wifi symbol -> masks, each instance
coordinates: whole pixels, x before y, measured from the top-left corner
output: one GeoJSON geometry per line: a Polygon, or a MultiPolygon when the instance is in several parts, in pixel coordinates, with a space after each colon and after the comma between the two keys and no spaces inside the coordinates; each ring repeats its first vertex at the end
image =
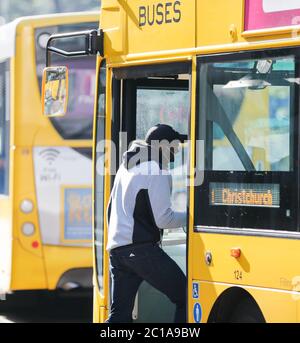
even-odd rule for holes
{"type": "Polygon", "coordinates": [[[53,163],[56,159],[60,153],[58,150],[51,148],[47,149],[46,149],[40,152],[39,155],[44,159],[51,165],[53,164],[53,163]]]}

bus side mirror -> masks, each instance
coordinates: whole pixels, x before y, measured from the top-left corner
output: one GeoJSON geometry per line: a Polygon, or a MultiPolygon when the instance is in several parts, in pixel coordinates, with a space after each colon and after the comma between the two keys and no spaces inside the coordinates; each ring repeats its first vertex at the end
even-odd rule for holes
{"type": "Polygon", "coordinates": [[[43,72],[42,91],[42,106],[43,114],[48,117],[54,117],[63,116],[67,113],[68,91],[68,68],[64,66],[58,66],[54,67],[49,67],[45,68],[43,72]]]}

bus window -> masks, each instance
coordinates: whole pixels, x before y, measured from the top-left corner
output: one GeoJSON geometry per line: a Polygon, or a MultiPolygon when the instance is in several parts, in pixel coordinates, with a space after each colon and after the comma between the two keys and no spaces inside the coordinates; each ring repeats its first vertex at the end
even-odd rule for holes
{"type": "Polygon", "coordinates": [[[241,162],[238,156],[233,147],[221,128],[218,124],[214,122],[213,125],[213,135],[214,139],[213,152],[212,165],[214,170],[244,170],[243,164],[241,162]],[[222,141],[222,145],[218,144],[222,141]]]}
{"type": "MultiPolygon", "coordinates": [[[[141,85],[137,87],[137,100],[136,133],[137,139],[144,139],[145,136],[149,128],[159,123],[171,125],[177,132],[188,132],[189,102],[188,85],[186,81],[179,81],[182,82],[180,87],[171,89],[166,88],[162,89],[150,88],[141,85]]],[[[172,195],[172,205],[175,210],[184,211],[186,208],[186,185],[187,151],[186,147],[181,146],[179,151],[173,164],[171,170],[173,184],[172,195]]],[[[177,230],[169,230],[173,232],[177,230]]]]}
{"type": "MultiPolygon", "coordinates": [[[[261,171],[289,171],[290,143],[289,135],[290,125],[290,85],[283,86],[274,84],[262,89],[253,89],[249,88],[245,91],[238,88],[226,88],[226,85],[214,85],[212,97],[218,100],[230,124],[251,160],[256,170],[261,171]],[[260,110],[257,108],[261,105],[260,110]]],[[[245,169],[234,148],[234,143],[230,144],[228,137],[232,134],[227,131],[227,135],[223,132],[222,126],[226,130],[224,121],[217,122],[213,121],[213,125],[212,170],[245,170],[245,169]],[[223,163],[224,156],[226,156],[227,162],[223,163]]]]}
{"type": "MultiPolygon", "coordinates": [[[[69,67],[69,94],[67,114],[63,117],[49,118],[57,131],[65,139],[92,139],[92,131],[93,123],[95,74],[96,60],[94,56],[85,57],[68,58],[62,57],[56,54],[51,54],[51,66],[62,65],[69,67]]],[[[47,40],[51,34],[62,33],[77,31],[89,30],[93,28],[97,28],[97,23],[79,23],[75,24],[71,24],[40,28],[35,31],[36,51],[36,63],[39,85],[41,90],[41,82],[42,72],[46,62],[45,59],[46,55],[45,51],[47,40]]],[[[78,46],[78,40],[68,39],[59,44],[63,44],[66,50],[72,49],[79,50],[78,46]]]]}
{"type": "Polygon", "coordinates": [[[9,181],[9,130],[10,126],[9,115],[9,73],[8,69],[9,67],[8,62],[1,62],[0,65],[0,194],[8,195],[9,181]]]}
{"type": "Polygon", "coordinates": [[[205,172],[203,184],[197,187],[196,199],[197,207],[195,214],[199,225],[273,229],[295,229],[295,225],[297,209],[295,187],[297,181],[295,161],[296,148],[295,137],[293,128],[296,127],[296,91],[300,81],[296,74],[296,62],[294,56],[275,57],[266,58],[257,58],[252,60],[215,63],[201,63],[199,69],[199,93],[200,124],[198,130],[198,139],[205,141],[205,172]],[[286,199],[284,195],[288,190],[295,195],[286,199]]]}
{"type": "Polygon", "coordinates": [[[137,88],[137,127],[136,129],[137,139],[144,139],[145,136],[149,128],[159,123],[164,124],[169,124],[171,123],[175,130],[179,131],[188,132],[188,126],[187,115],[189,108],[188,89],[168,89],[142,88],[141,86],[137,88]]]}

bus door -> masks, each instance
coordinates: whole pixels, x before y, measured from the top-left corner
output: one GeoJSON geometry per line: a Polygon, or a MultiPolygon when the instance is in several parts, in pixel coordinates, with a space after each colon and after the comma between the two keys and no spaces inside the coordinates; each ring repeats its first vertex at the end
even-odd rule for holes
{"type": "Polygon", "coordinates": [[[109,179],[109,175],[105,175],[104,169],[105,159],[105,148],[100,144],[110,137],[110,133],[106,129],[107,122],[106,117],[106,85],[109,79],[106,74],[106,63],[104,59],[97,63],[97,71],[99,64],[99,69],[97,85],[97,101],[95,129],[95,140],[93,156],[94,156],[94,193],[93,197],[94,201],[94,269],[93,280],[94,292],[93,321],[97,323],[104,321],[108,314],[109,292],[109,262],[105,247],[105,240],[106,216],[105,205],[108,201],[105,195],[109,196],[109,192],[105,190],[106,184],[106,180],[109,179]]]}
{"type": "MultiPolygon", "coordinates": [[[[168,64],[113,69],[113,76],[112,137],[118,144],[119,157],[128,147],[129,143],[136,139],[144,139],[149,128],[159,123],[168,124],[181,133],[188,134],[190,111],[190,81],[191,67],[190,63],[174,63],[168,64]],[[119,127],[122,134],[121,139],[117,138],[119,127]]],[[[167,297],[152,287],[147,282],[143,282],[138,292],[133,313],[134,322],[173,322],[175,307],[167,297]]],[[[172,198],[173,209],[185,211],[187,207],[186,177],[188,148],[184,144],[176,156],[174,165],[170,166],[173,181],[172,198]]],[[[182,228],[164,231],[162,247],[177,263],[184,272],[186,271],[186,234],[182,228]]]]}

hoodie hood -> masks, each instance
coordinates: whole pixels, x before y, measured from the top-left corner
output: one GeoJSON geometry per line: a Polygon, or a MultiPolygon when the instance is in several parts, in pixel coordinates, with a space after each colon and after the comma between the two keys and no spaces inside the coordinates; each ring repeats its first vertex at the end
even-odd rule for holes
{"type": "Polygon", "coordinates": [[[161,152],[158,150],[153,148],[144,141],[133,141],[131,144],[129,149],[123,155],[123,163],[126,169],[130,170],[132,168],[139,165],[144,162],[152,161],[156,161],[161,169],[163,169],[162,166],[162,159],[161,152]]]}

